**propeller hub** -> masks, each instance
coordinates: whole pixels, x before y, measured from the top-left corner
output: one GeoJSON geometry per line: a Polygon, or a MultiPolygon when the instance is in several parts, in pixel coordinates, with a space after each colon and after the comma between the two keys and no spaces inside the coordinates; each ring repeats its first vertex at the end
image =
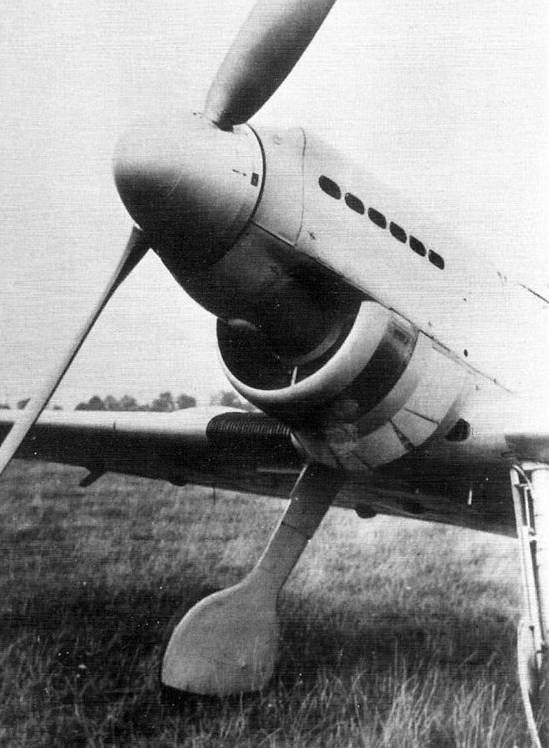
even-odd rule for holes
{"type": "Polygon", "coordinates": [[[179,269],[187,272],[206,267],[217,261],[232,246],[252,215],[258,200],[263,179],[263,162],[260,145],[253,131],[245,125],[228,132],[222,131],[200,114],[178,114],[167,119],[141,121],[123,135],[116,148],[114,159],[114,173],[117,189],[128,212],[149,238],[152,246],[172,271],[179,269]]]}

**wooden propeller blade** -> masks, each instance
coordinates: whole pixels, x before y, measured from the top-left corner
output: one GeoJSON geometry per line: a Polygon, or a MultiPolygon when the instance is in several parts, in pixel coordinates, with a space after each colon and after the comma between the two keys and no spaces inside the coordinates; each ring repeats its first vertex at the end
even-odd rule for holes
{"type": "Polygon", "coordinates": [[[115,270],[91,314],[71,341],[62,359],[55,362],[42,384],[29,401],[3,442],[0,447],[0,476],[10,461],[29,430],[35,422],[46,405],[102,311],[116,289],[146,253],[148,246],[140,229],[135,227],[133,231],[115,270]]]}
{"type": "Polygon", "coordinates": [[[236,37],[223,61],[209,90],[204,115],[224,129],[230,129],[235,125],[245,122],[258,111],[277,89],[291,71],[311,41],[336,0],[258,0],[236,37]]]}

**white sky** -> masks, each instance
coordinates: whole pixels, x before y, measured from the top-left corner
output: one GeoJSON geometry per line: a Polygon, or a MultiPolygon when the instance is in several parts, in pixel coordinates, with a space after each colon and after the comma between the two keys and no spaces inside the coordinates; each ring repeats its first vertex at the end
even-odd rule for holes
{"type": "MultiPolygon", "coordinates": [[[[32,0],[23,4],[0,0],[1,38],[0,189],[2,224],[0,295],[0,398],[13,401],[30,394],[36,380],[90,307],[132,227],[117,196],[111,177],[111,154],[118,135],[129,122],[160,107],[199,108],[220,60],[253,2],[249,0],[131,0],[32,0]]],[[[489,254],[502,268],[542,285],[549,280],[547,205],[547,44],[549,27],[545,0],[385,0],[339,0],[314,42],[288,80],[255,119],[310,128],[400,190],[439,221],[446,221],[474,251],[489,254]]],[[[95,394],[128,392],[146,401],[163,389],[192,394],[202,400],[227,385],[217,362],[213,320],[180,291],[160,263],[151,255],[117,293],[53,400],[68,407],[95,394]]]]}

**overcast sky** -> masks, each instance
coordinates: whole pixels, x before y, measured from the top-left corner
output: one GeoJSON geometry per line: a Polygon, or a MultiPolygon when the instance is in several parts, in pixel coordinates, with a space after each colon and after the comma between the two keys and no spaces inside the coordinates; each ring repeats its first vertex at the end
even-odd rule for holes
{"type": "MultiPolygon", "coordinates": [[[[111,154],[118,135],[133,119],[160,108],[200,107],[218,64],[253,2],[249,0],[94,0],[32,0],[24,4],[0,0],[2,110],[0,125],[2,239],[0,397],[14,401],[31,393],[37,378],[90,307],[132,226],[117,196],[111,177],[111,154]]],[[[304,126],[315,131],[417,202],[425,212],[450,225],[474,252],[486,253],[507,271],[543,286],[549,279],[547,236],[548,162],[547,1],[451,0],[339,0],[317,37],[288,80],[255,119],[262,122],[304,126]]],[[[149,257],[117,293],[53,400],[69,406],[94,394],[133,394],[144,400],[164,389],[192,394],[203,401],[226,384],[217,361],[213,320],[180,291],[154,256],[149,257]]]]}

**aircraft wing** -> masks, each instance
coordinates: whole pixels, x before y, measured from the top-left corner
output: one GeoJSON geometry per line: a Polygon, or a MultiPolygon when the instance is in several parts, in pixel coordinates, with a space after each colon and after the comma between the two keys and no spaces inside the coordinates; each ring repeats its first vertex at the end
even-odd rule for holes
{"type": "MultiPolygon", "coordinates": [[[[15,458],[44,460],[88,468],[90,474],[81,483],[86,486],[108,471],[170,481],[175,484],[195,483],[275,495],[288,495],[288,486],[293,485],[303,463],[289,429],[263,414],[216,407],[186,409],[168,413],[152,412],[78,411],[44,411],[16,453],[15,458]]],[[[0,442],[6,436],[23,411],[2,410],[0,414],[0,442]]]]}
{"type": "MultiPolygon", "coordinates": [[[[197,407],[167,413],[153,412],[79,411],[44,411],[16,452],[16,458],[56,462],[85,468],[89,471],[80,484],[86,487],[107,472],[115,472],[152,479],[166,480],[176,485],[193,484],[271,496],[287,498],[307,458],[289,428],[278,421],[263,414],[218,407],[197,407]]],[[[403,481],[390,481],[387,476],[374,474],[370,478],[354,479],[350,476],[337,496],[336,505],[357,510],[360,517],[380,513],[434,521],[506,534],[514,532],[508,517],[498,516],[498,511],[487,514],[439,493],[411,491],[403,481]]],[[[4,438],[20,416],[21,411],[0,410],[0,440],[4,438]]]]}

